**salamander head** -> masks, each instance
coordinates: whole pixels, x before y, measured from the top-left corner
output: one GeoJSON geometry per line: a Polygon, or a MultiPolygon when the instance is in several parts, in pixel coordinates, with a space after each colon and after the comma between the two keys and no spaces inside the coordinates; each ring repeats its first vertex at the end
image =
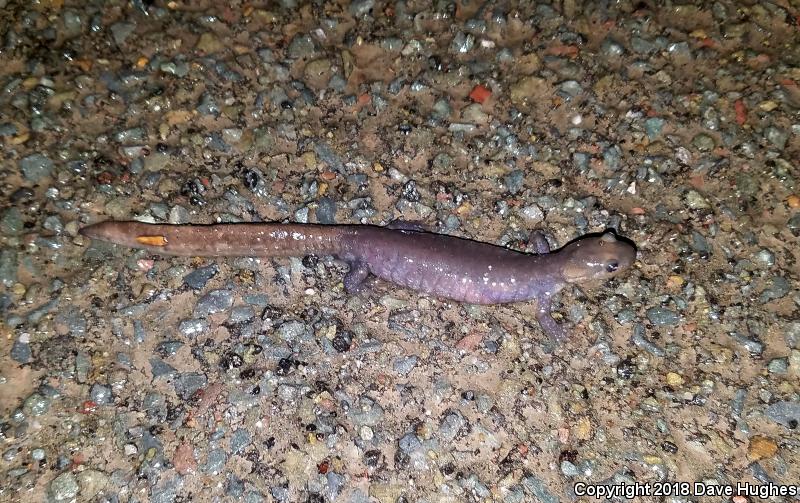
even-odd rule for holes
{"type": "Polygon", "coordinates": [[[562,274],[565,281],[569,283],[575,283],[596,280],[602,280],[614,277],[628,270],[635,260],[636,251],[633,245],[625,241],[618,240],[614,234],[609,231],[598,237],[586,237],[573,242],[564,247],[559,253],[564,255],[564,262],[562,266],[562,274]]]}

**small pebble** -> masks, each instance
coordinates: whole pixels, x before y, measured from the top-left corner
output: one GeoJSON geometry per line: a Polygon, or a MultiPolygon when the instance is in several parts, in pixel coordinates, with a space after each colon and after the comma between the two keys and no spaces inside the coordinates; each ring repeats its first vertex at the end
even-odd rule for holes
{"type": "Polygon", "coordinates": [[[209,325],[206,320],[197,318],[199,319],[192,319],[184,320],[179,323],[178,329],[180,333],[189,338],[193,338],[206,332],[209,330],[209,325]]]}
{"type": "Polygon", "coordinates": [[[19,168],[23,176],[27,181],[35,183],[48,176],[51,174],[54,168],[54,163],[47,157],[41,154],[34,154],[19,160],[19,168]]]}
{"type": "Polygon", "coordinates": [[[715,142],[713,138],[706,134],[702,133],[697,135],[693,138],[692,143],[698,150],[705,152],[712,150],[715,146],[715,142]]]}
{"type": "Polygon", "coordinates": [[[207,385],[207,379],[205,374],[195,372],[181,373],[175,378],[173,382],[176,394],[184,400],[188,400],[199,390],[207,385]]]}
{"type": "Polygon", "coordinates": [[[680,316],[675,311],[662,307],[654,307],[648,309],[646,312],[647,317],[653,325],[660,326],[672,326],[677,325],[680,321],[680,316]]]}
{"type": "Polygon", "coordinates": [[[64,501],[70,501],[78,495],[80,489],[74,475],[70,472],[65,472],[53,479],[50,484],[48,491],[53,501],[59,502],[64,501]]]}
{"type": "Polygon", "coordinates": [[[768,363],[767,368],[770,373],[777,374],[785,374],[788,373],[789,363],[787,358],[774,358],[768,363]]]}
{"type": "Polygon", "coordinates": [[[399,358],[394,361],[393,365],[394,371],[403,376],[407,376],[413,369],[417,365],[418,357],[414,355],[405,357],[399,358]]]}
{"type": "Polygon", "coordinates": [[[43,396],[37,393],[35,393],[28,396],[24,402],[24,408],[32,417],[40,416],[46,413],[50,406],[50,401],[43,396]]]}
{"type": "Polygon", "coordinates": [[[208,266],[199,268],[186,275],[183,279],[184,284],[195,290],[200,290],[204,288],[209,280],[212,279],[219,271],[217,264],[212,264],[208,266]]]}
{"type": "Polygon", "coordinates": [[[99,405],[108,405],[113,402],[112,389],[108,386],[99,384],[95,384],[91,387],[90,394],[90,399],[94,402],[99,405]]]}
{"type": "Polygon", "coordinates": [[[198,316],[205,316],[226,311],[232,307],[234,299],[232,292],[228,290],[214,290],[209,292],[198,300],[195,309],[195,314],[198,316]]]}
{"type": "Polygon", "coordinates": [[[13,360],[21,364],[29,363],[32,357],[31,345],[26,342],[30,338],[26,334],[17,337],[11,347],[10,356],[13,360]]]}
{"type": "Polygon", "coordinates": [[[650,117],[645,122],[645,130],[648,137],[651,141],[654,140],[660,136],[663,129],[665,123],[664,119],[657,117],[650,117]]]}

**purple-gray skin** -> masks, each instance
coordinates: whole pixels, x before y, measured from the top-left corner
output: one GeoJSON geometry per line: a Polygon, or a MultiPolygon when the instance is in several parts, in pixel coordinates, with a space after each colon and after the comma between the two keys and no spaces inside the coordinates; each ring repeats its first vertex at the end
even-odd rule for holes
{"type": "Polygon", "coordinates": [[[609,232],[595,236],[584,236],[553,252],[541,234],[533,233],[532,238],[537,254],[522,253],[487,243],[427,232],[415,224],[401,223],[386,227],[363,225],[272,224],[165,225],[123,221],[107,221],[82,228],[80,233],[90,238],[147,250],[164,255],[217,257],[222,256],[259,256],[263,257],[302,256],[311,254],[334,255],[349,263],[350,269],[343,281],[347,292],[356,292],[370,273],[382,279],[432,295],[474,304],[498,304],[535,300],[537,307],[537,319],[545,333],[556,339],[564,339],[565,331],[551,316],[552,297],[567,285],[612,278],[628,270],[636,259],[635,246],[609,232]]]}

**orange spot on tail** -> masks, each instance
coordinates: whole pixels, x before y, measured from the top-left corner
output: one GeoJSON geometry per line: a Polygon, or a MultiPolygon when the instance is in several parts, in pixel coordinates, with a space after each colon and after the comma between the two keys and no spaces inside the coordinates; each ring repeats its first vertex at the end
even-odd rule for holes
{"type": "Polygon", "coordinates": [[[157,246],[161,247],[165,246],[168,242],[165,236],[136,236],[136,241],[140,244],[151,246],[157,246]]]}

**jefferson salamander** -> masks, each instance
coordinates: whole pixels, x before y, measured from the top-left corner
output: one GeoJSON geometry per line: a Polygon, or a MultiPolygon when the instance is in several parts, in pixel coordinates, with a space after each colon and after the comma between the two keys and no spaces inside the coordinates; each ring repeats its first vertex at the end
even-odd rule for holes
{"type": "Polygon", "coordinates": [[[180,225],[148,224],[131,221],[106,221],[82,228],[80,232],[87,237],[166,255],[219,257],[234,256],[285,257],[313,254],[333,255],[349,263],[350,270],[343,279],[347,292],[356,292],[369,273],[402,286],[444,298],[476,304],[494,304],[536,300],[537,319],[545,332],[553,338],[562,339],[566,333],[551,315],[552,297],[567,285],[611,278],[628,270],[634,262],[636,253],[634,246],[609,232],[596,236],[584,236],[551,253],[542,234],[533,233],[532,238],[537,254],[529,254],[486,243],[428,232],[413,223],[401,223],[389,226],[252,223],[204,225],[180,225]]]}

